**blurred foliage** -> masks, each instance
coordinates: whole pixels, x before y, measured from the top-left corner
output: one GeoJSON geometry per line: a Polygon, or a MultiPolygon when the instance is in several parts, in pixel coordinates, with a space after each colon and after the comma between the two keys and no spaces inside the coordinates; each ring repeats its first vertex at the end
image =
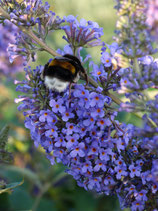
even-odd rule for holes
{"type": "MultiPolygon", "coordinates": [[[[78,187],[75,180],[70,176],[64,173],[64,166],[60,165],[51,166],[50,162],[46,158],[41,148],[36,149],[30,138],[28,131],[24,128],[23,117],[21,113],[17,111],[17,105],[13,102],[19,93],[15,91],[16,87],[11,79],[3,79],[0,83],[0,88],[1,92],[0,97],[0,129],[5,125],[9,125],[11,131],[4,134],[8,137],[7,151],[12,152],[14,159],[13,165],[4,164],[0,166],[0,190],[6,188],[7,192],[0,194],[0,210],[5,211],[31,210],[44,211],[116,211],[120,210],[118,202],[115,196],[114,197],[102,195],[99,196],[92,192],[87,192],[82,188],[78,187]]],[[[66,16],[70,14],[78,15],[78,18],[83,18],[97,22],[104,30],[104,35],[102,40],[108,43],[111,43],[114,32],[116,20],[116,13],[113,8],[114,4],[112,0],[88,0],[86,1],[82,0],[78,1],[74,0],[53,0],[55,1],[48,0],[51,5],[51,9],[55,11],[58,16],[66,16]]],[[[47,44],[54,49],[62,48],[66,44],[62,37],[63,35],[59,30],[48,37],[47,44]]],[[[48,61],[51,56],[46,53],[42,52],[37,56],[37,62],[29,64],[32,66],[43,65],[48,61]]],[[[91,49],[86,49],[85,53],[87,52],[91,54],[94,61],[98,63],[100,56],[100,47],[95,47],[91,49]]],[[[135,117],[129,116],[122,112],[118,118],[122,121],[127,120],[127,121],[136,122],[135,117]]],[[[17,77],[17,79],[23,79],[24,76],[22,71],[17,77]]]]}
{"type": "MultiPolygon", "coordinates": [[[[2,163],[11,163],[13,159],[11,153],[7,151],[6,147],[8,139],[9,131],[9,126],[5,126],[0,132],[0,163],[2,167],[2,163]]],[[[24,182],[16,182],[7,184],[4,180],[0,178],[0,194],[7,192],[11,192],[13,188],[15,188],[23,183],[24,182]]]]}
{"type": "Polygon", "coordinates": [[[12,158],[11,152],[10,154],[6,149],[6,145],[8,140],[9,129],[9,126],[5,126],[0,132],[0,163],[7,163],[11,162],[12,158]]]}

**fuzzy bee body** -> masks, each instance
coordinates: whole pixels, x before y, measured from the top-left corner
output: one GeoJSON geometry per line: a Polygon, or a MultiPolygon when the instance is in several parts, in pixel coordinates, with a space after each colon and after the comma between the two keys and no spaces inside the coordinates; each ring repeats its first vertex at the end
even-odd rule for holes
{"type": "Polygon", "coordinates": [[[69,84],[75,83],[79,80],[81,72],[86,75],[85,71],[80,61],[77,57],[67,54],[63,55],[65,56],[59,57],[55,57],[51,62],[46,64],[43,71],[42,75],[42,79],[43,79],[46,86],[47,87],[58,92],[62,92],[66,89],[69,84]]]}

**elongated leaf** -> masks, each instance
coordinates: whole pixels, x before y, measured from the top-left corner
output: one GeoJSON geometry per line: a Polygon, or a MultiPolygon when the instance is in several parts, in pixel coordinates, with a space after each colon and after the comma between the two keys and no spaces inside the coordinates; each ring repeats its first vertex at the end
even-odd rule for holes
{"type": "Polygon", "coordinates": [[[5,192],[11,192],[12,190],[13,189],[23,184],[24,180],[20,181],[22,182],[17,182],[11,183],[6,185],[5,187],[6,188],[0,189],[0,194],[4,193],[5,192]]]}
{"type": "Polygon", "coordinates": [[[5,163],[9,163],[13,160],[12,155],[11,153],[10,153],[5,149],[7,141],[8,141],[9,130],[9,126],[8,125],[4,127],[0,132],[0,162],[5,163]]]}
{"type": "Polygon", "coordinates": [[[8,125],[4,127],[0,132],[0,149],[4,149],[7,141],[8,141],[9,127],[8,125]]]}
{"type": "Polygon", "coordinates": [[[4,168],[4,170],[6,170],[13,171],[21,174],[28,179],[33,183],[37,185],[41,190],[42,186],[42,185],[39,178],[37,174],[30,170],[25,168],[20,168],[16,166],[7,165],[3,165],[2,168],[2,172],[4,168]]]}

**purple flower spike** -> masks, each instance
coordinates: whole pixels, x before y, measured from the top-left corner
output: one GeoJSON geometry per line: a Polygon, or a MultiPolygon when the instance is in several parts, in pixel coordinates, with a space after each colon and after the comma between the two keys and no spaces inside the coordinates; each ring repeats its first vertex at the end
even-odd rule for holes
{"type": "Polygon", "coordinates": [[[100,38],[103,34],[103,29],[99,27],[97,23],[91,21],[87,22],[85,19],[81,19],[80,22],[77,19],[77,18],[71,15],[67,16],[69,17],[64,17],[64,21],[68,24],[62,27],[61,28],[65,31],[66,35],[67,36],[63,36],[63,40],[64,38],[68,43],[77,47],[83,46],[86,47],[91,47],[99,45],[102,45],[100,38]]]}

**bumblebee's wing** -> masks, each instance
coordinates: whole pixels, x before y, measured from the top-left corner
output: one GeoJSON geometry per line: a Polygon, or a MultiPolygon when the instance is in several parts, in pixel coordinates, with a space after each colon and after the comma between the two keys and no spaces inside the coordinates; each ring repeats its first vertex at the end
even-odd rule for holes
{"type": "Polygon", "coordinates": [[[60,63],[70,62],[70,59],[62,57],[55,57],[49,64],[49,66],[54,66],[58,64],[59,66],[59,62],[60,63]]]}
{"type": "Polygon", "coordinates": [[[53,67],[52,68],[58,67],[71,72],[72,75],[75,75],[76,71],[76,67],[72,64],[70,59],[65,58],[61,57],[57,57],[53,60],[52,60],[48,66],[49,68],[53,67]]]}
{"type": "MultiPolygon", "coordinates": [[[[82,65],[79,59],[75,56],[68,54],[66,54],[62,57],[56,57],[56,59],[57,59],[61,62],[67,62],[65,61],[70,62],[72,64],[73,62],[73,66],[77,68],[77,69],[83,73],[86,80],[86,84],[87,86],[89,82],[87,73],[83,66],[82,65]]],[[[71,69],[72,74],[75,74],[75,70],[72,71],[72,68],[69,67],[70,71],[71,69]]],[[[65,63],[65,67],[66,65],[66,63],[65,63]]],[[[67,68],[68,70],[68,67],[67,68]]]]}

